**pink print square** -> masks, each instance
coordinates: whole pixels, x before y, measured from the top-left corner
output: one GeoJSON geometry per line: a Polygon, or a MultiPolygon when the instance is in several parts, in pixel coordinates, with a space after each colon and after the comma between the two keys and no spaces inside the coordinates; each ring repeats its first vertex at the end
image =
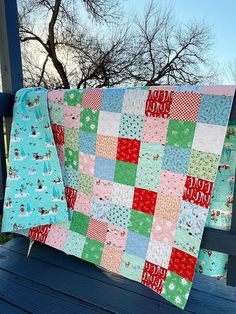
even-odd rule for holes
{"type": "Polygon", "coordinates": [[[64,108],[64,125],[65,127],[74,128],[79,128],[80,124],[80,106],[69,106],[65,105],[64,108]]]}
{"type": "Polygon", "coordinates": [[[182,198],[186,177],[187,176],[178,173],[174,173],[166,170],[162,170],[161,173],[160,180],[158,188],[158,192],[163,194],[178,198],[182,198]]]}
{"type": "Polygon", "coordinates": [[[48,94],[47,98],[48,102],[48,104],[63,104],[64,100],[64,96],[65,90],[58,90],[54,91],[49,91],[48,94]]]}
{"type": "Polygon", "coordinates": [[[124,252],[120,250],[110,246],[105,245],[103,252],[103,254],[101,263],[100,267],[101,266],[110,271],[115,273],[119,273],[121,268],[123,253],[124,252]]]}
{"type": "Polygon", "coordinates": [[[125,250],[124,249],[126,245],[128,232],[127,230],[120,227],[109,224],[107,230],[106,241],[106,245],[115,247],[116,248],[121,250],[125,250]]]}
{"type": "Polygon", "coordinates": [[[65,156],[64,149],[64,145],[56,145],[57,152],[60,164],[60,165],[64,165],[65,163],[65,156]]]}
{"type": "Polygon", "coordinates": [[[99,179],[95,179],[94,181],[93,188],[93,196],[98,199],[101,200],[106,201],[110,201],[112,198],[112,194],[113,186],[112,182],[104,180],[99,179]]]}
{"type": "Polygon", "coordinates": [[[85,174],[92,176],[94,175],[95,157],[94,155],[90,155],[80,152],[79,157],[79,171],[85,174]]]}
{"type": "Polygon", "coordinates": [[[87,215],[90,215],[91,203],[91,198],[85,194],[79,191],[77,191],[77,195],[74,207],[74,210],[87,215]]]}
{"type": "Polygon", "coordinates": [[[174,238],[177,222],[175,222],[165,219],[162,218],[155,215],[151,233],[151,238],[157,240],[158,240],[163,243],[168,245],[172,245],[174,240],[174,238]]]}
{"type": "Polygon", "coordinates": [[[166,140],[167,131],[168,123],[168,119],[159,118],[151,117],[145,117],[143,130],[142,135],[142,140],[146,142],[153,143],[165,144],[166,140]]]}
{"type": "Polygon", "coordinates": [[[90,89],[84,92],[82,98],[82,107],[87,108],[96,109],[94,110],[99,110],[101,104],[101,100],[103,91],[102,89],[93,88],[95,89],[90,89]]]}
{"type": "Polygon", "coordinates": [[[68,234],[68,231],[62,227],[54,224],[53,226],[52,224],[46,240],[45,243],[46,244],[59,250],[62,250],[64,246],[64,244],[68,234]]]}

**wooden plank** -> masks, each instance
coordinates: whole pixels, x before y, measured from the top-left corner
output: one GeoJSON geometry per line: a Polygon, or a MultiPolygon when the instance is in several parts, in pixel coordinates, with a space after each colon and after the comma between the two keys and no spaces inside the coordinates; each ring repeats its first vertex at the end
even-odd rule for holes
{"type": "Polygon", "coordinates": [[[5,190],[5,185],[7,172],[6,167],[6,160],[4,138],[3,118],[3,117],[0,116],[0,179],[1,177],[0,184],[0,214],[2,213],[3,209],[3,202],[5,190]]]}
{"type": "MultiPolygon", "coordinates": [[[[52,290],[45,286],[43,286],[32,281],[12,274],[3,270],[0,270],[0,298],[6,301],[15,306],[20,306],[22,310],[32,313],[75,313],[73,314],[82,313],[86,313],[90,314],[99,313],[112,313],[102,310],[95,306],[75,298],[71,297],[59,292],[52,290]]],[[[9,313],[14,313],[13,311],[9,313]]]]}
{"type": "Polygon", "coordinates": [[[55,266],[32,258],[27,258],[15,252],[5,249],[3,245],[0,249],[0,269],[7,271],[35,282],[48,287],[56,291],[78,298],[107,310],[118,313],[138,313],[142,314],[151,313],[156,313],[159,311],[163,313],[182,313],[182,311],[170,304],[170,305],[159,302],[155,300],[150,301],[149,299],[118,287],[112,286],[112,288],[107,284],[79,274],[55,266]]]}
{"type": "Polygon", "coordinates": [[[13,305],[1,299],[0,300],[0,313],[3,314],[18,314],[29,313],[25,311],[16,306],[13,305]]]}
{"type": "MultiPolygon", "coordinates": [[[[61,252],[44,245],[34,245],[30,257],[36,261],[39,259],[43,260],[50,265],[56,265],[62,269],[68,270],[77,276],[78,272],[85,278],[92,278],[96,279],[96,285],[100,282],[105,282],[109,285],[107,289],[115,289],[115,287],[119,287],[125,290],[126,292],[131,291],[139,295],[139,299],[144,295],[152,305],[153,300],[158,300],[161,298],[156,293],[140,284],[126,279],[120,276],[110,276],[110,274],[105,273],[93,265],[73,257],[65,255],[61,252]]],[[[214,296],[214,291],[211,290],[212,294],[208,293],[208,289],[196,290],[194,282],[193,288],[185,312],[202,313],[217,313],[218,309],[224,310],[226,308],[229,310],[236,311],[236,305],[234,296],[223,295],[225,299],[224,308],[221,300],[222,296],[214,296]],[[233,300],[230,300],[232,296],[233,300]]],[[[9,242],[4,246],[8,249],[20,251],[22,254],[26,254],[28,240],[22,238],[18,238],[13,241],[9,242]]],[[[130,299],[133,305],[135,301],[130,295],[130,299]]]]}
{"type": "Polygon", "coordinates": [[[7,117],[11,117],[13,112],[14,99],[14,95],[13,94],[5,93],[0,93],[0,117],[4,116],[7,117]]]}

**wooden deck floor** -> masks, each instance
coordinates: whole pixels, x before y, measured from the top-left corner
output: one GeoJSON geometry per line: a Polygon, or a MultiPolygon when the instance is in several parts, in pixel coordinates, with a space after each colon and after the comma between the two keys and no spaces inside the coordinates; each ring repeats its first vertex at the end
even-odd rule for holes
{"type": "Polygon", "coordinates": [[[125,279],[121,277],[114,277],[91,264],[41,244],[34,244],[29,258],[25,257],[28,246],[28,239],[18,237],[0,247],[0,313],[5,314],[30,312],[28,313],[74,313],[78,314],[103,313],[151,314],[156,313],[192,313],[207,314],[226,313],[231,314],[236,313],[236,288],[225,286],[223,281],[196,274],[190,297],[184,312],[178,309],[149,289],[140,284],[125,279]]]}

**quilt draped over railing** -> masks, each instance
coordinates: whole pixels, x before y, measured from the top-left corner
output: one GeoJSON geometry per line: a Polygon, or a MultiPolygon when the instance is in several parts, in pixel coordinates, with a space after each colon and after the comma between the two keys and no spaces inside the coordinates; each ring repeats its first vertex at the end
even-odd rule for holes
{"type": "Polygon", "coordinates": [[[231,146],[227,145],[230,134],[230,126],[227,130],[235,86],[193,86],[183,87],[165,86],[161,87],[121,88],[49,91],[42,89],[23,89],[17,93],[12,126],[8,173],[4,206],[4,213],[2,230],[19,232],[33,239],[100,266],[107,270],[139,282],[149,287],[180,308],[184,308],[191,288],[200,247],[203,231],[211,204],[211,197],[220,190],[230,200],[234,178],[227,178],[227,187],[222,189],[219,182],[214,186],[217,173],[228,167],[225,158],[229,160],[231,146]]]}

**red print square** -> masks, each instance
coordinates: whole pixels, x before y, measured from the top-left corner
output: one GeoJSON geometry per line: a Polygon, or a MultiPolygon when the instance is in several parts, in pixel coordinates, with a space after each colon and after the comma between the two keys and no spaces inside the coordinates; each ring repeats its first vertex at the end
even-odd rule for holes
{"type": "Polygon", "coordinates": [[[150,90],[149,90],[148,98],[146,102],[145,115],[148,116],[154,117],[169,118],[170,114],[171,107],[173,95],[173,91],[150,90]]]}
{"type": "Polygon", "coordinates": [[[169,264],[168,270],[172,271],[184,278],[190,281],[192,281],[193,280],[197,258],[191,255],[176,248],[173,248],[169,264]]]}
{"type": "Polygon", "coordinates": [[[209,207],[213,188],[213,183],[207,180],[205,180],[189,176],[187,176],[185,184],[184,191],[183,200],[188,201],[200,206],[207,208],[209,207]]]}
{"type": "Polygon", "coordinates": [[[154,215],[155,208],[157,196],[157,193],[155,192],[139,188],[135,188],[134,193],[133,205],[132,208],[139,211],[149,214],[154,215]]]}
{"type": "Polygon", "coordinates": [[[140,142],[141,141],[132,139],[124,138],[118,138],[117,156],[116,159],[121,161],[128,162],[136,164],[138,163],[140,147],[140,142]]]}
{"type": "Polygon", "coordinates": [[[76,199],[77,194],[77,190],[74,189],[69,187],[65,187],[65,193],[67,204],[68,209],[74,209],[74,207],[76,199]]]}
{"type": "Polygon", "coordinates": [[[44,243],[45,243],[46,240],[51,227],[51,225],[43,225],[45,226],[40,226],[32,228],[30,228],[28,233],[28,237],[39,242],[44,243]]]}
{"type": "Polygon", "coordinates": [[[164,282],[166,278],[167,271],[166,269],[162,267],[152,263],[148,261],[145,261],[145,263],[142,276],[142,283],[146,286],[152,289],[156,292],[160,294],[161,294],[163,286],[163,282],[164,282]]]}
{"type": "Polygon", "coordinates": [[[55,144],[58,145],[63,145],[64,143],[64,127],[58,124],[52,124],[51,126],[54,138],[55,144]]]}
{"type": "Polygon", "coordinates": [[[87,233],[87,237],[89,237],[91,239],[104,243],[106,239],[107,232],[108,226],[108,224],[104,222],[91,218],[89,224],[89,225],[87,233]]]}

